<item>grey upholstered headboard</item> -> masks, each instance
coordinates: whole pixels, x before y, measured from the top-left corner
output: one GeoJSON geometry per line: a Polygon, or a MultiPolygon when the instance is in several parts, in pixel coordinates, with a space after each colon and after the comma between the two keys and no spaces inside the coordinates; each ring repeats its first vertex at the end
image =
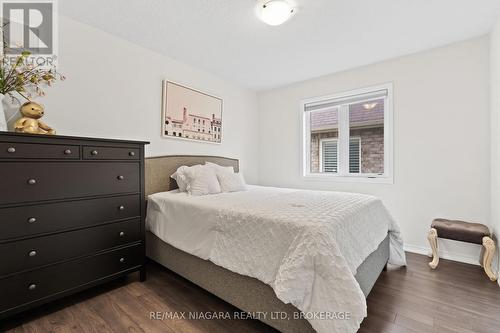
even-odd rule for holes
{"type": "Polygon", "coordinates": [[[170,156],[164,156],[145,158],[145,190],[146,196],[150,194],[172,190],[179,188],[174,180],[169,177],[180,167],[184,165],[189,166],[210,162],[225,166],[233,166],[235,172],[239,172],[239,161],[236,159],[214,156],[179,155],[174,155],[170,156]]]}

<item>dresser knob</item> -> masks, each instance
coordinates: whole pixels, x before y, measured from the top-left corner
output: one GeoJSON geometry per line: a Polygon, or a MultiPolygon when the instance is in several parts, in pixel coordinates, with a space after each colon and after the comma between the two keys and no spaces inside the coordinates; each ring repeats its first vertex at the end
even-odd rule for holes
{"type": "Polygon", "coordinates": [[[122,205],[121,205],[117,208],[121,211],[122,211],[126,208],[122,205]]]}
{"type": "Polygon", "coordinates": [[[37,286],[35,285],[37,284],[30,284],[28,287],[29,290],[31,291],[35,290],[37,286]]]}
{"type": "Polygon", "coordinates": [[[29,185],[35,185],[36,184],[36,180],[34,179],[29,179],[28,182],[29,185]]]}
{"type": "Polygon", "coordinates": [[[129,156],[133,156],[131,157],[135,156],[135,152],[131,151],[130,153],[129,151],[129,156]]]}
{"type": "Polygon", "coordinates": [[[125,258],[121,257],[123,258],[120,258],[119,262],[120,260],[120,263],[124,263],[125,262],[125,258]]]}
{"type": "Polygon", "coordinates": [[[93,150],[92,152],[91,150],[91,155],[95,156],[98,155],[98,151],[97,150],[93,150]]]}
{"type": "Polygon", "coordinates": [[[119,180],[124,180],[124,176],[122,175],[120,175],[116,178],[119,180]]]}
{"type": "Polygon", "coordinates": [[[29,252],[29,256],[31,257],[35,257],[37,254],[38,253],[34,250],[33,250],[29,252]]]}
{"type": "Polygon", "coordinates": [[[28,220],[28,223],[32,224],[36,222],[38,220],[34,217],[30,217],[28,220]]]}
{"type": "Polygon", "coordinates": [[[64,154],[67,155],[71,155],[72,153],[73,152],[69,149],[65,149],[67,150],[64,150],[64,154]]]}
{"type": "Polygon", "coordinates": [[[13,147],[9,147],[7,150],[8,153],[15,153],[16,151],[17,150],[13,147]]]}
{"type": "Polygon", "coordinates": [[[125,236],[125,232],[121,231],[119,234],[120,237],[124,237],[125,236]]]}

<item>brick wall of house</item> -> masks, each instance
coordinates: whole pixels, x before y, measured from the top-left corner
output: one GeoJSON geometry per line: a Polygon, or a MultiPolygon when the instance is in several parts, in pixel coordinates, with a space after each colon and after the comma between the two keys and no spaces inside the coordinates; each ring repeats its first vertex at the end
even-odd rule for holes
{"type": "Polygon", "coordinates": [[[351,130],[350,136],[361,137],[361,173],[384,173],[384,131],[383,127],[378,127],[376,128],[361,129],[355,130],[351,130]]]}
{"type": "MultiPolygon", "coordinates": [[[[375,127],[377,128],[357,129],[351,130],[350,136],[355,137],[361,137],[361,173],[384,173],[384,147],[383,143],[384,138],[383,127],[375,127]]],[[[316,173],[320,172],[319,158],[320,148],[320,140],[327,138],[338,138],[338,131],[330,131],[332,132],[314,133],[311,134],[311,158],[310,163],[311,173],[316,173]]]]}

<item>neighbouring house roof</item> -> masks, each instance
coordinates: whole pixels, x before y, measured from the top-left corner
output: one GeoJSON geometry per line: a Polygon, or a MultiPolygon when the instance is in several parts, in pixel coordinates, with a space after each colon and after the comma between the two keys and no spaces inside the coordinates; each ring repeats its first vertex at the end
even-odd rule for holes
{"type": "Polygon", "coordinates": [[[318,131],[325,130],[334,129],[338,128],[338,108],[336,107],[331,109],[318,111],[311,111],[310,124],[311,131],[318,131]]]}
{"type": "MultiPolygon", "coordinates": [[[[364,106],[365,102],[350,105],[350,109],[349,113],[351,126],[370,126],[383,124],[384,114],[384,100],[380,99],[372,102],[372,103],[377,102],[376,106],[371,109],[366,109],[364,106]]],[[[336,129],[338,128],[338,108],[337,107],[319,111],[312,111],[311,114],[310,123],[311,131],[320,131],[336,129]]]]}

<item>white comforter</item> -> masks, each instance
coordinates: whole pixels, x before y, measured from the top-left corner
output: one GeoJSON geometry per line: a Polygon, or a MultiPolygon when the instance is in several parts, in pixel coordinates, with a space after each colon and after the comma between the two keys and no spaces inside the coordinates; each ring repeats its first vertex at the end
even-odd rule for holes
{"type": "Polygon", "coordinates": [[[251,186],[248,191],[196,197],[174,191],[154,194],[149,197],[147,220],[147,228],[162,240],[184,251],[210,261],[234,272],[256,278],[272,287],[279,299],[286,303],[291,303],[304,313],[317,332],[356,332],[366,313],[366,300],[354,276],[359,265],[374,251],[389,232],[391,248],[390,263],[398,265],[406,265],[401,236],[398,227],[380,200],[368,195],[348,193],[298,190],[251,186]],[[327,319],[339,313],[348,313],[351,319],[327,319]]]}

